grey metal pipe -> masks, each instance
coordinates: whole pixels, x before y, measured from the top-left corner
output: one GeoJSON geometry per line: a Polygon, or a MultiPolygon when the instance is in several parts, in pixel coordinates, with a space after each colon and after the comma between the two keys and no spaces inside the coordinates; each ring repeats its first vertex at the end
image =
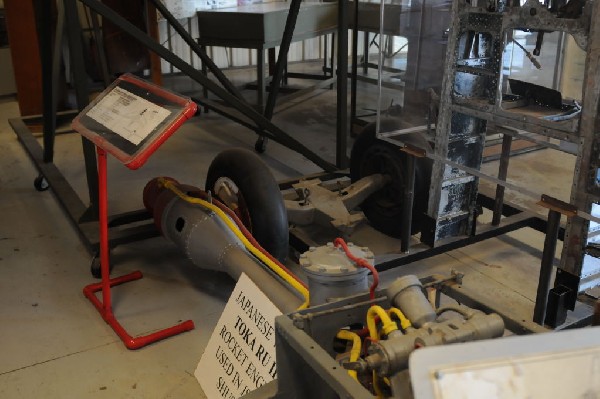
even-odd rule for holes
{"type": "Polygon", "coordinates": [[[191,204],[175,196],[170,191],[165,191],[151,199],[154,216],[164,236],[181,248],[189,259],[198,267],[225,272],[237,280],[243,272],[264,292],[283,313],[288,313],[297,309],[302,303],[301,298],[295,295],[291,288],[282,280],[246,250],[241,242],[217,215],[210,211],[204,209],[200,206],[191,204]]]}
{"type": "Polygon", "coordinates": [[[419,279],[414,275],[407,275],[397,279],[387,287],[387,295],[391,303],[402,311],[410,321],[415,328],[420,328],[427,324],[435,321],[437,316],[433,308],[422,291],[423,287],[419,279]]]}

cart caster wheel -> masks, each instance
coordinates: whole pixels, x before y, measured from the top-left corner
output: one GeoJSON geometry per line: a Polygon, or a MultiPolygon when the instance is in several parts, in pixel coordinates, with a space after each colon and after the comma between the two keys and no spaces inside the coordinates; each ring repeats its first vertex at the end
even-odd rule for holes
{"type": "Polygon", "coordinates": [[[265,136],[260,136],[257,140],[254,147],[256,152],[260,154],[261,154],[265,152],[267,148],[268,138],[264,137],[265,136]]]}
{"type": "Polygon", "coordinates": [[[48,190],[50,186],[49,185],[46,179],[43,175],[40,175],[34,179],[34,186],[36,190],[42,192],[48,190]]]}
{"type": "MultiPolygon", "coordinates": [[[[91,261],[90,266],[90,271],[93,277],[99,279],[103,278],[102,277],[101,270],[101,266],[100,253],[99,252],[95,253],[91,261]]],[[[111,263],[109,270],[109,274],[112,270],[112,264],[111,263]]]]}
{"type": "Polygon", "coordinates": [[[98,253],[95,253],[91,261],[90,268],[91,273],[94,278],[98,278],[99,280],[102,276],[101,275],[101,266],[100,257],[98,253]]]}
{"type": "Polygon", "coordinates": [[[225,202],[233,209],[243,223],[262,247],[281,262],[286,258],[289,248],[289,237],[287,211],[278,185],[268,167],[259,156],[249,150],[237,148],[223,151],[212,161],[207,174],[205,190],[210,191],[225,202]]]}

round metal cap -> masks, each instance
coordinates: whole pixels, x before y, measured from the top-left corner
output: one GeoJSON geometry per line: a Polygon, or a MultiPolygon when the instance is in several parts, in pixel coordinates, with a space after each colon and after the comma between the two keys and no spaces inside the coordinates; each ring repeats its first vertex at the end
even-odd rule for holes
{"type": "MultiPolygon", "coordinates": [[[[308,274],[331,277],[340,276],[346,276],[365,273],[369,273],[367,269],[358,266],[350,259],[346,255],[343,249],[336,247],[329,242],[326,246],[312,247],[300,256],[300,264],[308,274]]],[[[374,261],[374,255],[367,247],[358,247],[349,242],[348,247],[353,256],[366,259],[369,263],[374,261]]]]}

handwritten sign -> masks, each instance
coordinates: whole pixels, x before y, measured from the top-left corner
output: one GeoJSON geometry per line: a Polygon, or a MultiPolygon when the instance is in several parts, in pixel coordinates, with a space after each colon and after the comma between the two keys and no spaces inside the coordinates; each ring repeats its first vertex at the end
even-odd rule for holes
{"type": "Polygon", "coordinates": [[[207,345],[196,370],[195,375],[208,399],[236,399],[276,378],[277,367],[275,353],[275,317],[282,313],[246,275],[242,274],[207,345]]]}

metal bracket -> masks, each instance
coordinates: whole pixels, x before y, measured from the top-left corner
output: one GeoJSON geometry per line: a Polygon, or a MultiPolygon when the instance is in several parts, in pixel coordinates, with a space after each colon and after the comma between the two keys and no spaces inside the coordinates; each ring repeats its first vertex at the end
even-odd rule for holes
{"type": "Polygon", "coordinates": [[[545,194],[543,194],[540,201],[537,202],[537,204],[550,210],[558,212],[568,217],[572,217],[577,215],[578,211],[577,207],[573,205],[549,196],[545,194]]]}

